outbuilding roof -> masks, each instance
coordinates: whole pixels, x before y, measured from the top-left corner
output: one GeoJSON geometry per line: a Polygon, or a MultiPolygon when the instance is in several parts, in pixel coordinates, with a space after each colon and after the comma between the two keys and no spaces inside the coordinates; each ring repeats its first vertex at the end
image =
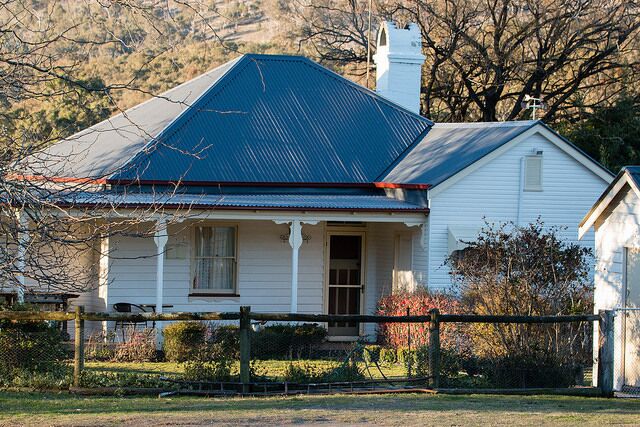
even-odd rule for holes
{"type": "Polygon", "coordinates": [[[640,166],[628,166],[623,167],[582,220],[579,226],[579,239],[595,224],[603,218],[606,218],[615,207],[618,201],[629,191],[633,191],[640,199],[640,166]]]}

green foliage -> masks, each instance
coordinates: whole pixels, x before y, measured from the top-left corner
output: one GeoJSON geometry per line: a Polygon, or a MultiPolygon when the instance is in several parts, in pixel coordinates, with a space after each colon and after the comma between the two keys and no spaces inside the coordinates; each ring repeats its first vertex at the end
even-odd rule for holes
{"type": "Polygon", "coordinates": [[[366,379],[365,374],[354,358],[352,358],[345,363],[331,371],[326,373],[322,378],[323,382],[347,382],[362,381],[366,379]]]}
{"type": "Polygon", "coordinates": [[[370,363],[379,363],[381,360],[381,354],[382,348],[378,345],[368,345],[364,347],[363,354],[363,358],[365,362],[370,363]]]}
{"type": "Polygon", "coordinates": [[[164,344],[163,348],[166,361],[171,361],[184,362],[190,360],[194,360],[201,350],[205,343],[207,331],[207,325],[199,322],[188,322],[184,321],[171,324],[166,326],[163,331],[164,339],[164,344]]]}
{"type": "Polygon", "coordinates": [[[390,365],[391,364],[395,364],[398,360],[396,349],[392,348],[382,347],[380,351],[380,361],[384,364],[390,365]]]}
{"type": "Polygon", "coordinates": [[[510,355],[505,357],[483,361],[481,372],[486,378],[491,387],[501,388],[562,387],[569,387],[577,384],[581,368],[577,365],[565,363],[553,354],[549,354],[544,357],[538,356],[534,357],[519,355],[510,355]]]}
{"type": "MultiPolygon", "coordinates": [[[[16,375],[22,375],[26,372],[47,372],[57,369],[62,361],[67,355],[63,343],[63,335],[55,323],[43,321],[26,321],[22,322],[6,321],[0,321],[0,381],[9,380],[16,375]]],[[[33,310],[29,306],[17,307],[18,310],[33,310]]]]}
{"type": "Polygon", "coordinates": [[[309,383],[322,382],[326,372],[319,367],[306,363],[301,364],[289,363],[284,372],[283,381],[291,383],[309,383]]]}
{"type": "Polygon", "coordinates": [[[231,365],[232,361],[228,358],[224,357],[214,360],[197,360],[185,362],[184,367],[184,379],[187,381],[208,381],[212,382],[217,381],[230,381],[232,376],[231,373],[231,365]]]}
{"type": "Polygon", "coordinates": [[[0,375],[0,386],[9,387],[31,388],[41,390],[66,389],[71,385],[73,376],[73,371],[71,367],[61,363],[40,366],[45,369],[38,370],[22,369],[13,370],[11,376],[6,376],[0,375]]]}
{"type": "Polygon", "coordinates": [[[168,383],[160,380],[160,376],[156,374],[145,374],[134,372],[119,372],[101,371],[83,370],[80,380],[80,385],[83,387],[95,388],[108,387],[125,388],[129,387],[134,388],[168,388],[168,383]]]}
{"type": "Polygon", "coordinates": [[[315,348],[325,340],[327,332],[325,328],[313,324],[291,325],[277,324],[279,325],[268,326],[252,333],[252,357],[259,359],[288,359],[308,357],[312,354],[315,348]]]}
{"type": "Polygon", "coordinates": [[[632,165],[640,163],[640,98],[627,95],[621,98],[613,105],[596,109],[592,114],[574,123],[560,123],[558,128],[561,133],[590,155],[612,171],[619,171],[624,165],[632,165]]]}

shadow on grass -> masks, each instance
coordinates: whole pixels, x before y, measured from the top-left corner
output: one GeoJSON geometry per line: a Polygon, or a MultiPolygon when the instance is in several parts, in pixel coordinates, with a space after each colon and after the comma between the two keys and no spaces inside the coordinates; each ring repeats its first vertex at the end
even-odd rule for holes
{"type": "Polygon", "coordinates": [[[220,398],[176,397],[168,399],[159,399],[155,397],[80,397],[67,394],[0,392],[0,418],[29,415],[64,415],[73,414],[96,415],[118,415],[173,412],[174,413],[200,411],[214,413],[240,411],[246,415],[257,415],[271,411],[296,411],[311,410],[346,411],[369,410],[395,412],[417,411],[438,413],[469,411],[480,413],[495,413],[498,418],[501,413],[546,413],[630,415],[640,415],[640,400],[587,398],[559,396],[529,396],[473,395],[469,396],[435,395],[345,395],[254,398],[220,398]]]}

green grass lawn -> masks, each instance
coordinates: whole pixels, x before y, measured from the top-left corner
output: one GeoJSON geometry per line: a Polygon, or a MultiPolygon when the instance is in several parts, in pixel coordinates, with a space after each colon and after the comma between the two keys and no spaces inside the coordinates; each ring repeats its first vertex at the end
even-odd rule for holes
{"type": "Polygon", "coordinates": [[[391,395],[346,395],[252,398],[214,398],[179,397],[167,398],[145,397],[79,397],[67,394],[16,393],[0,392],[0,425],[126,425],[147,426],[170,425],[289,425],[294,424],[403,425],[494,425],[513,426],[536,425],[637,425],[640,421],[640,400],[587,398],[555,396],[464,396],[413,394],[391,395]]]}
{"type": "MultiPolygon", "coordinates": [[[[178,363],[168,362],[137,362],[133,363],[119,362],[86,362],[85,367],[90,370],[95,371],[122,372],[144,374],[181,374],[183,371],[183,365],[178,363]]],[[[273,360],[261,361],[259,360],[254,362],[257,373],[273,379],[282,379],[285,371],[289,364],[300,365],[306,365],[317,370],[330,370],[340,366],[339,362],[327,360],[297,360],[293,361],[279,360],[273,360]]],[[[396,364],[392,365],[381,365],[382,374],[378,369],[373,366],[369,366],[369,371],[371,376],[375,378],[381,378],[383,372],[386,377],[401,377],[406,376],[406,371],[403,365],[396,364]]],[[[364,364],[360,363],[363,370],[364,364]]],[[[370,375],[365,370],[367,377],[370,375]]],[[[237,372],[238,366],[235,367],[237,372]]]]}

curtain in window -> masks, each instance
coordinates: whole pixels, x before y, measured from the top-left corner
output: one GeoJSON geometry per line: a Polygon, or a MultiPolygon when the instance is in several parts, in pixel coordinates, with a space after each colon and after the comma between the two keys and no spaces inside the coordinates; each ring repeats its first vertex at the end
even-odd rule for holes
{"type": "Polygon", "coordinates": [[[196,230],[195,247],[196,267],[194,285],[194,289],[207,289],[231,291],[234,286],[235,262],[235,228],[231,227],[198,227],[196,230]]]}

